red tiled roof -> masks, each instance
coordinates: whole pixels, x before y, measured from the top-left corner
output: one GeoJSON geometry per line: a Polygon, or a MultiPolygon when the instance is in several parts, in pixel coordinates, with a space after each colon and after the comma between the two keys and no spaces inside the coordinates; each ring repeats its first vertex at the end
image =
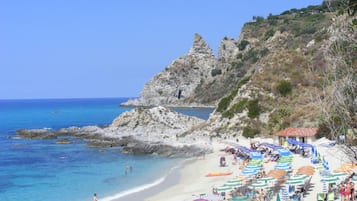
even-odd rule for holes
{"type": "Polygon", "coordinates": [[[291,128],[291,127],[280,131],[274,134],[275,136],[294,137],[308,137],[316,135],[318,128],[291,128]]]}

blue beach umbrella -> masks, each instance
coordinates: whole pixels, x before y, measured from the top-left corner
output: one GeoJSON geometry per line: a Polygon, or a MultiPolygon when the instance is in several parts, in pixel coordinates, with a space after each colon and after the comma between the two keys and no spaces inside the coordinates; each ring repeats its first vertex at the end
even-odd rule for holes
{"type": "Polygon", "coordinates": [[[290,167],[288,166],[279,166],[277,167],[274,168],[280,170],[289,171],[290,169],[290,167]]]}
{"type": "Polygon", "coordinates": [[[250,175],[254,175],[259,171],[251,171],[245,170],[247,171],[242,171],[241,174],[243,175],[252,176],[250,175]]]}
{"type": "Polygon", "coordinates": [[[256,164],[249,164],[244,167],[246,168],[259,168],[261,167],[256,164]]]}
{"type": "Polygon", "coordinates": [[[326,161],[324,157],[323,158],[323,166],[326,171],[330,170],[329,169],[329,165],[327,161],[326,161]]]}
{"type": "Polygon", "coordinates": [[[251,159],[262,160],[263,158],[262,159],[262,154],[259,152],[250,152],[250,157],[251,159]]]}

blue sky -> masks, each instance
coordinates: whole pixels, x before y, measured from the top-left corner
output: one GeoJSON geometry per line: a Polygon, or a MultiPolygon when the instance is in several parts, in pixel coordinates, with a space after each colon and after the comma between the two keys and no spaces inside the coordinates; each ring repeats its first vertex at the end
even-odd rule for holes
{"type": "Polygon", "coordinates": [[[144,84],[156,74],[161,71],[175,59],[188,52],[192,44],[194,33],[201,34],[211,48],[216,52],[222,38],[226,36],[233,38],[237,38],[244,23],[250,21],[253,16],[266,16],[270,13],[277,14],[289,9],[321,4],[322,0],[271,0],[267,1],[257,0],[242,1],[234,0],[172,0],[168,1],[160,0],[107,0],[103,1],[85,0],[61,0],[56,1],[40,0],[27,1],[11,0],[0,0],[0,99],[45,98],[80,98],[103,97],[135,97],[139,96],[144,84]]]}

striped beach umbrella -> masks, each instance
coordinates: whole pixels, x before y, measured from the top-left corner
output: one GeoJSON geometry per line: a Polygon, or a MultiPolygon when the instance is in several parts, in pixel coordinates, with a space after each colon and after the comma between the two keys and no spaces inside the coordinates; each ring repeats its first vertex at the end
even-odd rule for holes
{"type": "Polygon", "coordinates": [[[302,174],[297,174],[299,175],[295,175],[289,178],[289,180],[305,180],[310,176],[302,174]]]}
{"type": "Polygon", "coordinates": [[[354,176],[353,178],[352,176],[352,180],[353,182],[357,182],[357,176],[354,176]]]}
{"type": "Polygon", "coordinates": [[[243,182],[240,180],[231,180],[227,181],[224,185],[225,186],[229,186],[235,188],[233,187],[238,187],[242,185],[243,182]]]}
{"type": "Polygon", "coordinates": [[[231,186],[222,186],[215,188],[218,190],[216,191],[220,193],[221,192],[225,192],[233,189],[232,188],[231,186]]]}
{"type": "Polygon", "coordinates": [[[321,180],[321,182],[328,183],[337,183],[339,180],[339,178],[330,176],[326,176],[328,177],[323,177],[321,180]]]}
{"type": "Polygon", "coordinates": [[[302,180],[288,180],[284,183],[287,185],[297,186],[298,185],[303,185],[306,183],[302,180]]]}
{"type": "Polygon", "coordinates": [[[265,183],[261,182],[257,182],[250,185],[252,188],[266,188],[269,186],[265,183]]]}
{"type": "Polygon", "coordinates": [[[273,168],[281,170],[288,171],[290,170],[290,166],[276,166],[273,168]]]}
{"type": "Polygon", "coordinates": [[[333,172],[335,173],[331,173],[330,176],[342,178],[344,178],[350,175],[344,172],[333,172]]]}
{"type": "Polygon", "coordinates": [[[276,180],[276,178],[268,176],[269,177],[263,177],[259,179],[258,180],[258,181],[262,181],[266,182],[269,181],[276,180]]]}
{"type": "Polygon", "coordinates": [[[253,169],[255,170],[249,169],[244,169],[241,173],[241,174],[246,175],[253,175],[257,173],[259,171],[257,170],[253,169]]]}

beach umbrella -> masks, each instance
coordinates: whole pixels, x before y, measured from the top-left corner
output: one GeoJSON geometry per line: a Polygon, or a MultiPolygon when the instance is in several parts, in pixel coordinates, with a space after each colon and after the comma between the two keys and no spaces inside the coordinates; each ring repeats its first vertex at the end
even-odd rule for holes
{"type": "Polygon", "coordinates": [[[263,182],[269,181],[276,180],[276,178],[268,176],[269,177],[263,177],[257,180],[261,181],[265,181],[263,182]]]}
{"type": "Polygon", "coordinates": [[[268,172],[270,173],[266,174],[271,177],[273,177],[277,179],[279,179],[285,176],[286,175],[286,171],[278,169],[275,169],[268,172]]]}
{"type": "Polygon", "coordinates": [[[277,179],[273,177],[269,177],[271,176],[267,177],[264,177],[257,180],[255,181],[262,183],[267,183],[269,187],[275,186],[274,185],[274,184],[277,179]]]}
{"type": "Polygon", "coordinates": [[[257,171],[261,169],[261,167],[245,167],[242,171],[246,170],[257,171]]]}
{"type": "Polygon", "coordinates": [[[242,181],[240,180],[230,180],[228,181],[223,185],[233,187],[237,187],[242,185],[242,181]]]}
{"type": "Polygon", "coordinates": [[[249,164],[244,167],[246,168],[262,168],[256,164],[249,164]]]}
{"type": "Polygon", "coordinates": [[[290,151],[283,149],[277,149],[278,154],[281,156],[288,156],[292,155],[290,151]]]}
{"type": "Polygon", "coordinates": [[[248,175],[253,175],[257,173],[258,171],[259,170],[245,169],[241,172],[241,174],[248,175]]]}
{"type": "Polygon", "coordinates": [[[302,174],[297,174],[299,175],[295,175],[289,178],[289,180],[300,180],[305,181],[309,176],[302,174]]]}
{"type": "Polygon", "coordinates": [[[250,158],[253,159],[258,160],[262,160],[263,158],[262,159],[262,154],[259,152],[250,152],[250,158]]]}
{"type": "Polygon", "coordinates": [[[278,169],[288,171],[290,170],[290,166],[275,166],[275,169],[278,169]]]}
{"type": "Polygon", "coordinates": [[[295,174],[300,174],[310,176],[314,175],[314,170],[302,170],[300,171],[299,171],[295,174]]]}
{"type": "Polygon", "coordinates": [[[288,180],[284,183],[287,185],[291,185],[294,186],[299,185],[303,185],[306,183],[302,180],[288,180]]]}
{"type": "Polygon", "coordinates": [[[338,179],[340,178],[329,176],[325,177],[324,176],[321,180],[321,182],[330,183],[335,183],[340,180],[338,179]]]}
{"type": "Polygon", "coordinates": [[[254,188],[266,188],[269,186],[265,183],[261,182],[255,182],[257,183],[252,183],[250,186],[254,188]]]}
{"type": "Polygon", "coordinates": [[[354,176],[353,178],[352,176],[352,180],[353,182],[357,182],[357,176],[354,176]]]}
{"type": "Polygon", "coordinates": [[[225,192],[230,190],[233,188],[230,186],[221,186],[216,188],[217,190],[217,192],[225,192]]]}
{"type": "Polygon", "coordinates": [[[314,174],[315,170],[316,169],[312,166],[302,166],[304,167],[300,167],[297,171],[297,174],[305,174],[310,176],[314,174]]]}
{"type": "Polygon", "coordinates": [[[281,169],[285,170],[290,169],[291,165],[290,163],[277,163],[274,167],[274,169],[281,169]]]}
{"type": "Polygon", "coordinates": [[[335,173],[331,173],[330,176],[342,178],[344,178],[350,175],[344,172],[333,172],[335,173]]]}

